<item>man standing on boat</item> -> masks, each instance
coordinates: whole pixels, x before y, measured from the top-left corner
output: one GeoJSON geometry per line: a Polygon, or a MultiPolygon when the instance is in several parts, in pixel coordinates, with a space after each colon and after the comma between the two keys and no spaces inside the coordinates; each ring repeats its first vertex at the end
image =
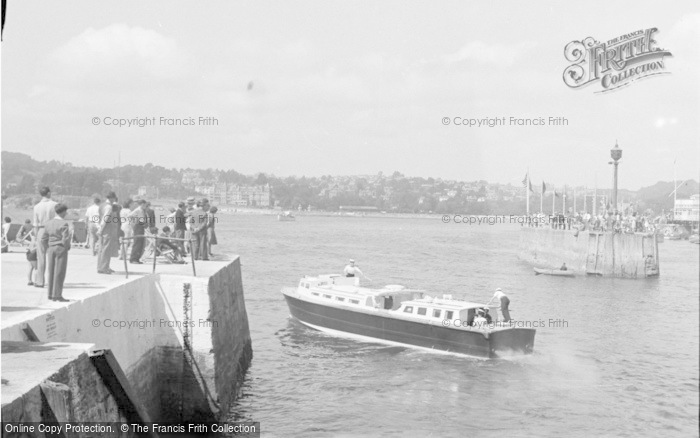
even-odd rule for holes
{"type": "Polygon", "coordinates": [[[355,262],[353,259],[349,259],[349,264],[345,266],[344,271],[345,276],[348,277],[352,277],[361,276],[368,279],[369,280],[362,272],[359,268],[355,266],[355,262]]]}
{"type": "Polygon", "coordinates": [[[501,304],[501,312],[503,316],[504,322],[508,322],[511,320],[508,307],[510,302],[509,298],[502,292],[501,288],[497,288],[494,295],[491,299],[487,304],[487,307],[495,299],[499,299],[501,304]]]}

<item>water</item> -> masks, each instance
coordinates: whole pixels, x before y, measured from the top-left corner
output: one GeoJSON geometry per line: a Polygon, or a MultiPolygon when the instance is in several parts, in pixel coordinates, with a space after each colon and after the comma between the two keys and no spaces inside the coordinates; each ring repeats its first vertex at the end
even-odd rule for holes
{"type": "Polygon", "coordinates": [[[531,266],[517,259],[518,226],[441,224],[440,219],[337,217],[301,217],[295,222],[277,222],[273,216],[221,215],[217,230],[220,246],[214,250],[240,254],[254,357],[230,419],[260,422],[265,436],[484,436],[498,433],[508,436],[698,436],[698,305],[698,246],[684,241],[660,243],[661,278],[634,281],[580,276],[575,279],[533,275],[531,266]],[[510,297],[513,318],[541,322],[545,326],[537,330],[534,355],[492,360],[428,352],[337,338],[311,330],[291,319],[280,288],[295,285],[303,275],[339,273],[349,258],[354,258],[374,285],[397,284],[483,301],[490,299],[494,289],[500,286],[510,297]]]}

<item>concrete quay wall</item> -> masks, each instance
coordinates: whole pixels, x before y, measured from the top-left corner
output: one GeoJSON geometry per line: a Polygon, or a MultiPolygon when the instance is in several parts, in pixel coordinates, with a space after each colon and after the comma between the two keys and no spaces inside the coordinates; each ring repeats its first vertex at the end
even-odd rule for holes
{"type": "MultiPolygon", "coordinates": [[[[14,317],[10,325],[3,324],[2,343],[27,341],[93,344],[92,350],[108,350],[123,372],[133,403],[143,407],[145,416],[155,421],[211,421],[227,414],[239,388],[240,381],[252,358],[251,342],[244,300],[239,258],[226,262],[212,262],[196,266],[205,273],[196,277],[188,274],[186,266],[170,267],[170,271],[156,274],[133,273],[129,280],[112,281],[118,277],[113,275],[102,288],[64,306],[42,312],[32,311],[21,322],[14,317]],[[27,326],[33,335],[27,336],[27,326]]],[[[83,397],[80,391],[92,391],[91,387],[82,388],[77,384],[74,399],[83,397]]],[[[5,357],[3,353],[3,378],[5,373],[5,357]]],[[[8,270],[3,262],[3,275],[8,270]]],[[[100,417],[89,421],[103,421],[100,417]]]]}
{"type": "Polygon", "coordinates": [[[622,278],[642,278],[658,276],[660,272],[660,263],[658,253],[658,245],[655,236],[639,233],[634,234],[604,233],[570,230],[560,230],[545,228],[523,227],[520,234],[519,257],[538,267],[557,268],[566,263],[569,268],[579,273],[622,278]]]}
{"type": "MultiPolygon", "coordinates": [[[[2,343],[2,352],[6,357],[3,365],[11,370],[3,370],[3,392],[2,417],[4,422],[22,423],[81,422],[99,421],[114,424],[114,430],[119,431],[119,422],[147,421],[147,418],[139,418],[138,409],[135,405],[123,406],[120,397],[122,390],[109,386],[98,367],[104,363],[102,355],[91,357],[86,351],[94,347],[88,344],[42,343],[16,342],[8,341],[2,343]]],[[[3,436],[44,436],[40,433],[25,433],[3,430],[3,436]]],[[[114,372],[110,370],[112,377],[114,372]]]]}

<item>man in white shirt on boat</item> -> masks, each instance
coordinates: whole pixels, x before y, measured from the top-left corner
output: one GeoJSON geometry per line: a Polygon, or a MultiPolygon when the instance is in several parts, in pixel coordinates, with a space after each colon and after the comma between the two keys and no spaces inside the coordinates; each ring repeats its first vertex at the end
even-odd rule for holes
{"type": "Polygon", "coordinates": [[[349,259],[349,264],[345,266],[344,271],[345,277],[354,277],[361,276],[369,280],[369,278],[365,276],[359,268],[355,266],[355,262],[353,259],[349,259]]]}
{"type": "Polygon", "coordinates": [[[497,288],[491,300],[487,303],[487,307],[495,299],[500,300],[501,306],[501,312],[504,318],[504,322],[508,322],[511,320],[508,308],[510,301],[506,294],[502,292],[501,288],[497,288]]]}

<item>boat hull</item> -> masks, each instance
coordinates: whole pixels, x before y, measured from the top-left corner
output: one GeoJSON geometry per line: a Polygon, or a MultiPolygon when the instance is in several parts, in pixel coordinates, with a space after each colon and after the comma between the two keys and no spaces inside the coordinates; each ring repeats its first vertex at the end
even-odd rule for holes
{"type": "Polygon", "coordinates": [[[550,269],[546,269],[534,268],[534,272],[537,274],[546,275],[558,276],[569,277],[574,277],[574,272],[572,271],[565,271],[550,269]]]}
{"type": "Polygon", "coordinates": [[[292,316],[307,325],[317,328],[325,328],[330,330],[387,342],[474,356],[489,358],[497,357],[501,352],[533,353],[535,330],[526,328],[507,328],[486,334],[481,332],[462,330],[366,313],[322,305],[300,299],[284,294],[292,316]]]}

